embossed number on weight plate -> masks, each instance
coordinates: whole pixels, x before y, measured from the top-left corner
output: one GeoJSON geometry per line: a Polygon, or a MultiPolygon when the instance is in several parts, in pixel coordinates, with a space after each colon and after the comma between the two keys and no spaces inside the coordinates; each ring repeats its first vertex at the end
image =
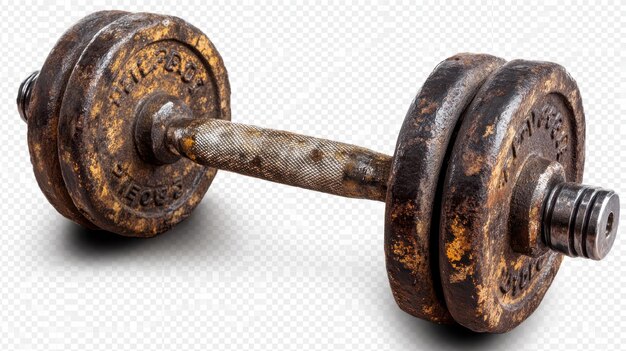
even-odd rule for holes
{"type": "Polygon", "coordinates": [[[499,280],[500,280],[500,291],[504,296],[508,295],[515,296],[529,286],[536,275],[540,272],[543,267],[544,260],[543,256],[538,258],[530,260],[518,268],[512,267],[507,267],[502,269],[499,280]]]}

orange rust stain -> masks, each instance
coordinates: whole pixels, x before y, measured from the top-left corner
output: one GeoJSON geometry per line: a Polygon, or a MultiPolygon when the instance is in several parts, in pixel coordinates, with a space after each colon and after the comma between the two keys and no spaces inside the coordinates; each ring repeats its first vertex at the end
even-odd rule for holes
{"type": "Polygon", "coordinates": [[[423,305],[422,307],[422,311],[424,315],[433,316],[434,312],[434,306],[430,305],[423,305]]]}
{"type": "Polygon", "coordinates": [[[468,275],[474,274],[474,265],[470,264],[466,265],[459,262],[466,256],[471,259],[471,244],[466,229],[458,218],[456,216],[451,223],[450,230],[454,236],[454,240],[451,242],[447,242],[445,246],[446,250],[446,255],[454,271],[449,278],[451,283],[457,283],[466,280],[468,275]]]}
{"type": "Polygon", "coordinates": [[[392,211],[390,216],[392,220],[395,220],[400,216],[407,214],[411,214],[415,212],[415,207],[414,203],[410,202],[405,204],[401,206],[395,206],[392,211]]]}
{"type": "Polygon", "coordinates": [[[451,224],[450,229],[454,236],[454,241],[446,243],[446,254],[451,262],[457,262],[461,260],[471,249],[471,244],[467,236],[466,229],[458,218],[459,217],[455,217],[451,224]]]}
{"type": "Polygon", "coordinates": [[[465,176],[471,176],[475,175],[480,172],[483,166],[484,162],[484,157],[471,152],[464,155],[463,156],[464,161],[467,166],[465,172],[465,176]]]}
{"type": "Polygon", "coordinates": [[[313,161],[318,162],[322,160],[324,155],[324,154],[321,150],[317,149],[315,149],[311,151],[310,156],[313,161]]]}
{"type": "Polygon", "coordinates": [[[182,138],[181,143],[184,149],[187,150],[192,150],[190,149],[194,146],[194,142],[192,138],[188,138],[188,137],[186,138],[182,138]]]}
{"type": "Polygon", "coordinates": [[[186,137],[181,138],[180,142],[180,145],[185,152],[186,156],[193,161],[197,160],[196,154],[197,153],[192,150],[195,144],[195,142],[192,137],[184,136],[186,137]]]}
{"type": "Polygon", "coordinates": [[[472,275],[474,271],[473,266],[469,265],[457,265],[458,267],[455,272],[450,275],[450,280],[449,278],[450,283],[458,283],[466,280],[468,275],[472,275]]]}
{"type": "Polygon", "coordinates": [[[553,78],[554,80],[554,75],[551,75],[551,78],[545,80],[544,85],[545,89],[551,89],[554,83],[553,78]]]}
{"type": "Polygon", "coordinates": [[[424,102],[426,102],[426,100],[422,100],[421,102],[420,100],[420,113],[423,114],[430,114],[434,113],[437,109],[438,108],[438,104],[434,101],[429,101],[424,107],[424,102]]]}
{"type": "Polygon", "coordinates": [[[491,329],[495,329],[498,325],[503,312],[501,306],[494,301],[492,293],[491,287],[478,284],[476,287],[477,293],[477,309],[475,312],[478,317],[482,317],[483,321],[487,322],[488,327],[491,329]]]}
{"type": "Polygon", "coordinates": [[[485,130],[484,135],[483,133],[482,137],[485,138],[493,134],[494,132],[494,125],[488,125],[485,130]]]}
{"type": "Polygon", "coordinates": [[[403,264],[404,267],[412,271],[416,270],[420,263],[419,257],[414,253],[414,249],[411,245],[407,245],[402,241],[396,241],[392,247],[392,251],[396,257],[399,262],[403,264]]]}

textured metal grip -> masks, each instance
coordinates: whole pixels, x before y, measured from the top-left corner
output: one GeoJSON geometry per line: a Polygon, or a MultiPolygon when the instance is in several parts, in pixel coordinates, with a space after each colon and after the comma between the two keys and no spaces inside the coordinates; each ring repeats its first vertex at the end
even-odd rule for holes
{"type": "Polygon", "coordinates": [[[181,154],[201,164],[250,176],[299,187],[347,197],[372,199],[381,201],[385,200],[391,157],[357,146],[285,132],[213,119],[197,121],[180,121],[170,126],[168,134],[169,143],[181,154]]]}

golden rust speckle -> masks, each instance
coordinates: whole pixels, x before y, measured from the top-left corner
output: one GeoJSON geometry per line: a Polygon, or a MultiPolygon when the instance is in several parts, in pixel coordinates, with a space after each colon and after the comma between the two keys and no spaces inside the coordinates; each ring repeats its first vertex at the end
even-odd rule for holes
{"type": "Polygon", "coordinates": [[[482,137],[485,138],[493,134],[494,132],[494,125],[492,124],[493,125],[488,125],[485,130],[484,135],[483,133],[482,137]]]}
{"type": "Polygon", "coordinates": [[[426,115],[434,113],[437,109],[438,108],[438,104],[434,101],[429,101],[421,100],[420,103],[420,113],[426,115]]]}
{"type": "Polygon", "coordinates": [[[411,215],[414,213],[415,209],[415,205],[413,202],[409,202],[407,203],[406,203],[401,206],[395,206],[392,211],[390,216],[392,220],[396,220],[398,217],[402,216],[411,215]]]}
{"type": "Polygon", "coordinates": [[[468,275],[471,275],[473,272],[473,266],[469,265],[457,265],[456,269],[450,276],[450,280],[449,278],[450,283],[459,283],[464,281],[467,280],[468,275]]]}
{"type": "Polygon", "coordinates": [[[454,218],[451,224],[450,230],[454,237],[453,242],[446,242],[445,249],[449,261],[454,270],[449,277],[450,283],[457,283],[466,280],[469,275],[473,274],[474,268],[473,264],[465,264],[461,262],[464,258],[471,260],[472,256],[471,251],[472,245],[465,227],[458,218],[454,218]]]}
{"type": "Polygon", "coordinates": [[[404,267],[412,271],[416,270],[420,264],[419,257],[415,254],[413,246],[403,241],[396,241],[392,247],[392,251],[396,257],[396,259],[404,265],[404,267]]]}
{"type": "Polygon", "coordinates": [[[465,175],[472,176],[478,174],[482,168],[484,163],[484,156],[482,155],[471,152],[468,152],[462,156],[466,165],[465,175]]]}
{"type": "Polygon", "coordinates": [[[184,150],[191,150],[193,147],[195,143],[195,141],[190,137],[186,137],[181,139],[181,144],[184,150]]]}
{"type": "Polygon", "coordinates": [[[426,315],[428,315],[433,316],[434,312],[434,306],[430,305],[423,305],[422,308],[422,312],[426,315]]]}
{"type": "Polygon", "coordinates": [[[447,256],[451,262],[459,262],[471,249],[471,242],[470,242],[466,232],[466,229],[457,216],[455,217],[451,224],[450,230],[454,237],[454,241],[446,243],[446,252],[447,256]]]}

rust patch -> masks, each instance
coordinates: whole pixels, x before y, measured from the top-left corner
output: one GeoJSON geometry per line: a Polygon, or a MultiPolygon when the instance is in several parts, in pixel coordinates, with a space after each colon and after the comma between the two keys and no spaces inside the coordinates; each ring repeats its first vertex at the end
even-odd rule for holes
{"type": "Polygon", "coordinates": [[[537,175],[520,175],[526,161],[531,155],[562,164],[567,181],[580,181],[582,176],[584,135],[584,116],[577,86],[562,67],[552,63],[515,60],[506,64],[492,74],[468,108],[456,140],[450,159],[443,188],[440,251],[442,284],[448,308],[455,320],[466,327],[479,332],[505,332],[517,326],[535,310],[552,281],[560,263],[560,256],[551,252],[543,254],[529,228],[521,226],[520,222],[528,223],[530,217],[540,216],[541,195],[533,206],[531,199],[536,186],[523,187],[519,196],[513,194],[520,179],[528,181],[537,175]],[[546,129],[544,120],[553,115],[561,117],[560,124],[550,124],[546,129]],[[525,253],[514,250],[516,243],[527,248],[525,253]],[[555,139],[567,137],[568,143],[557,143],[555,139]],[[526,237],[512,235],[520,231],[527,232],[526,237]]]}
{"type": "Polygon", "coordinates": [[[469,152],[463,156],[464,160],[468,165],[466,168],[465,175],[468,176],[474,176],[480,172],[484,164],[484,156],[480,155],[473,152],[469,152]]]}
{"type": "Polygon", "coordinates": [[[456,264],[453,262],[458,262],[462,260],[465,255],[471,250],[471,243],[467,235],[465,228],[462,224],[458,218],[454,218],[450,226],[450,230],[454,239],[452,242],[446,243],[446,255],[452,263],[456,269],[456,264]]]}
{"type": "Polygon", "coordinates": [[[417,270],[420,264],[420,257],[415,254],[415,249],[413,245],[407,245],[404,241],[399,241],[394,243],[392,249],[394,254],[399,262],[403,264],[406,269],[413,271],[417,270]]]}
{"type": "MultiPolygon", "coordinates": [[[[141,103],[152,96],[163,95],[178,97],[192,112],[194,118],[206,117],[230,119],[229,97],[230,93],[227,74],[219,54],[205,35],[179,18],[142,13],[124,15],[101,30],[92,38],[73,68],[61,108],[59,126],[59,149],[61,168],[70,196],[77,207],[88,219],[99,227],[115,233],[129,236],[150,237],[167,230],[188,216],[200,201],[215,175],[215,170],[181,159],[172,163],[160,164],[144,161],[138,154],[134,136],[135,121],[141,103]]],[[[186,146],[194,145],[193,137],[179,141],[186,146]]]]}
{"type": "Polygon", "coordinates": [[[321,150],[317,149],[315,149],[311,151],[311,158],[314,162],[318,162],[322,160],[324,156],[324,154],[321,150]]]}
{"type": "Polygon", "coordinates": [[[47,199],[60,214],[87,228],[97,229],[97,226],[87,219],[75,205],[67,190],[60,167],[57,148],[59,115],[63,98],[72,69],[86,46],[96,33],[102,28],[127,13],[118,11],[102,11],[89,15],[81,20],[66,31],[53,48],[43,66],[35,83],[29,104],[28,115],[28,143],[33,170],[38,184],[47,199]]]}
{"type": "Polygon", "coordinates": [[[438,323],[454,323],[448,311],[441,287],[438,263],[439,215],[438,188],[445,173],[445,166],[449,145],[454,143],[454,132],[460,116],[488,75],[505,61],[489,55],[459,54],[440,63],[422,87],[419,94],[414,100],[406,116],[398,139],[388,186],[385,225],[385,249],[388,276],[395,300],[401,309],[415,316],[438,323]]]}
{"type": "Polygon", "coordinates": [[[424,115],[428,115],[434,113],[438,107],[438,103],[435,101],[430,101],[423,99],[420,104],[420,113],[424,115]]]}
{"type": "Polygon", "coordinates": [[[494,132],[494,126],[492,125],[488,125],[485,129],[485,131],[482,137],[485,138],[493,134],[494,132]]]}

